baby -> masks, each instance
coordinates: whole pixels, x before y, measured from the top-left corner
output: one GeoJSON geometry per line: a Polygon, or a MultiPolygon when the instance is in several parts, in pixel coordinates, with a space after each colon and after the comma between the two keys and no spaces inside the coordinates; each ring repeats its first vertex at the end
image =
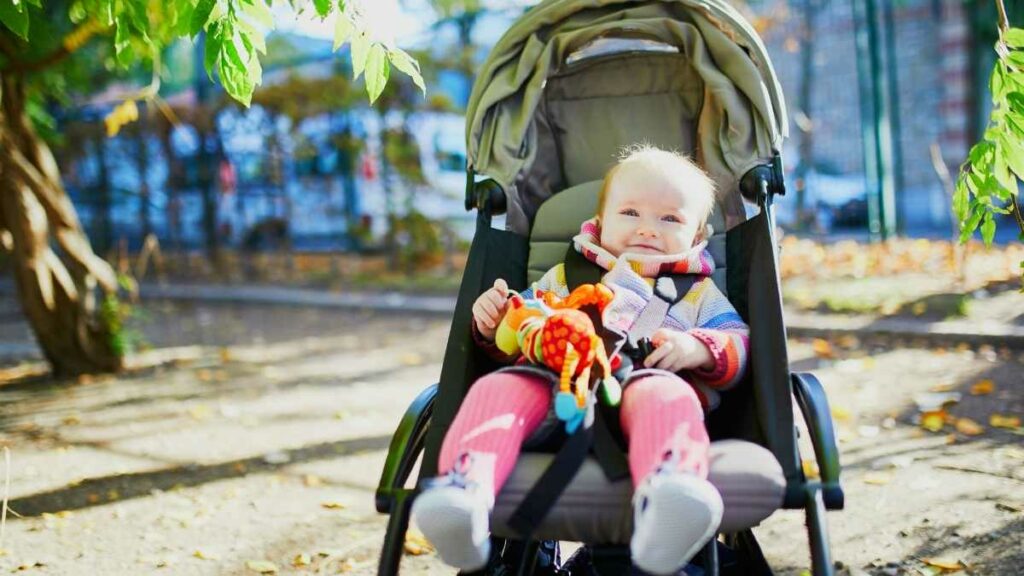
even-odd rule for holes
{"type": "MultiPolygon", "coordinates": [[[[638,317],[654,296],[653,284],[660,275],[696,274],[692,288],[669,309],[659,327],[649,335],[654,348],[641,365],[634,368],[624,380],[619,420],[628,443],[629,468],[634,485],[634,529],[630,544],[633,563],[650,574],[672,574],[685,565],[716,532],[722,513],[722,499],[707,479],[709,439],[703,422],[705,410],[717,405],[717,392],[738,383],[745,371],[749,329],[710,278],[715,264],[706,249],[707,220],[714,206],[714,184],[704,172],[684,156],[647,146],[633,148],[605,175],[596,217],[585,222],[573,241],[576,251],[605,270],[601,280],[616,296],[602,314],[603,328],[623,334],[640,331],[638,317]]],[[[443,442],[438,469],[446,475],[430,481],[413,504],[413,518],[445,562],[466,572],[483,567],[489,556],[489,515],[496,497],[512,470],[524,441],[546,420],[557,388],[557,375],[535,366],[516,365],[499,370],[473,383],[443,442]]],[[[473,338],[493,357],[511,362],[493,344],[496,330],[508,307],[509,289],[500,279],[473,303],[473,338]]],[[[563,263],[549,270],[524,296],[528,298],[539,288],[564,297],[569,294],[563,263]]]]}

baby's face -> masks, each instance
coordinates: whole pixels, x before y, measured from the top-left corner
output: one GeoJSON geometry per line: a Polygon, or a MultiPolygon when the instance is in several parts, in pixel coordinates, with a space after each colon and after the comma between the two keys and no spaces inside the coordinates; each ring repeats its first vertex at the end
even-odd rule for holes
{"type": "Polygon", "coordinates": [[[687,251],[699,240],[698,233],[699,219],[695,213],[697,202],[686,193],[687,183],[671,181],[663,175],[644,170],[640,167],[623,166],[614,176],[607,191],[604,209],[601,215],[601,245],[616,257],[624,253],[655,255],[677,254],[687,251]]]}

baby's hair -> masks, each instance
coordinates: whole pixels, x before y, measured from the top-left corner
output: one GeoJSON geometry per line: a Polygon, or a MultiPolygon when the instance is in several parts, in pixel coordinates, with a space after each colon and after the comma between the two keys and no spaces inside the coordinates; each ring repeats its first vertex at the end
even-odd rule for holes
{"type": "Polygon", "coordinates": [[[700,219],[698,229],[703,229],[714,207],[716,192],[715,182],[698,165],[685,155],[675,151],[660,149],[648,143],[637,143],[622,148],[618,156],[619,160],[605,175],[598,197],[597,216],[600,217],[603,211],[610,186],[617,172],[624,166],[632,164],[642,164],[648,168],[662,171],[671,178],[694,184],[685,191],[701,200],[697,213],[700,219]]]}

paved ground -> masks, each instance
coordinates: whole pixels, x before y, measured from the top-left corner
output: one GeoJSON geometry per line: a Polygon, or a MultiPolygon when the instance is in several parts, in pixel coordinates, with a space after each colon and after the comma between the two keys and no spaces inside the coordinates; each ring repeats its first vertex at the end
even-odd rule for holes
{"type": "MultiPolygon", "coordinates": [[[[191,345],[174,352],[187,360],[114,378],[63,382],[36,381],[0,387],[0,443],[11,450],[11,507],[23,517],[8,517],[0,549],[0,570],[44,574],[255,574],[260,562],[272,562],[282,574],[374,573],[385,520],[373,510],[372,497],[389,436],[407,403],[438,374],[448,323],[439,317],[290,307],[159,304],[147,305],[149,341],[160,347],[191,345]]],[[[966,562],[976,574],[1019,574],[1024,562],[1024,453],[1020,433],[989,427],[990,414],[1024,416],[1024,361],[1019,352],[995,348],[935,350],[905,347],[908,342],[859,342],[847,337],[834,342],[791,341],[791,359],[799,369],[813,369],[826,384],[839,424],[848,509],[829,514],[835,558],[853,573],[917,573],[924,558],[966,562]],[[939,433],[926,432],[916,425],[915,395],[937,388],[962,394],[949,418],[968,417],[985,428],[980,435],[966,435],[949,424],[939,433]],[[992,380],[993,392],[973,397],[968,389],[982,380],[992,380]]],[[[756,530],[772,563],[785,574],[797,574],[808,565],[802,514],[781,511],[756,530]]],[[[403,559],[404,573],[451,574],[430,554],[403,559]]]]}

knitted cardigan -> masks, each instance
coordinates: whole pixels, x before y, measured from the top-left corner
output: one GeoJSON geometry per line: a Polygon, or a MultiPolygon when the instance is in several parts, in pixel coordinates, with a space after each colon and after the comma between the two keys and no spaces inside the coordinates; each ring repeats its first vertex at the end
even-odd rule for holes
{"type": "MultiPolygon", "coordinates": [[[[706,408],[714,408],[719,402],[718,391],[728,389],[740,381],[745,373],[749,349],[749,328],[710,277],[716,267],[704,241],[684,253],[669,255],[649,255],[625,254],[615,257],[598,244],[600,231],[595,218],[583,223],[580,233],[573,239],[574,249],[606,271],[600,281],[611,288],[615,296],[602,315],[605,328],[621,334],[627,334],[640,313],[653,296],[653,283],[658,276],[668,274],[694,274],[699,277],[684,297],[671,308],[661,327],[689,333],[708,347],[714,361],[713,368],[689,370],[679,374],[694,386],[706,408]]],[[[553,292],[562,298],[569,294],[563,262],[546,271],[539,281],[521,294],[530,299],[537,289],[553,292]]],[[[494,355],[493,344],[482,340],[474,329],[478,342],[494,355]]],[[[512,360],[507,357],[494,356],[500,360],[512,360]]]]}

